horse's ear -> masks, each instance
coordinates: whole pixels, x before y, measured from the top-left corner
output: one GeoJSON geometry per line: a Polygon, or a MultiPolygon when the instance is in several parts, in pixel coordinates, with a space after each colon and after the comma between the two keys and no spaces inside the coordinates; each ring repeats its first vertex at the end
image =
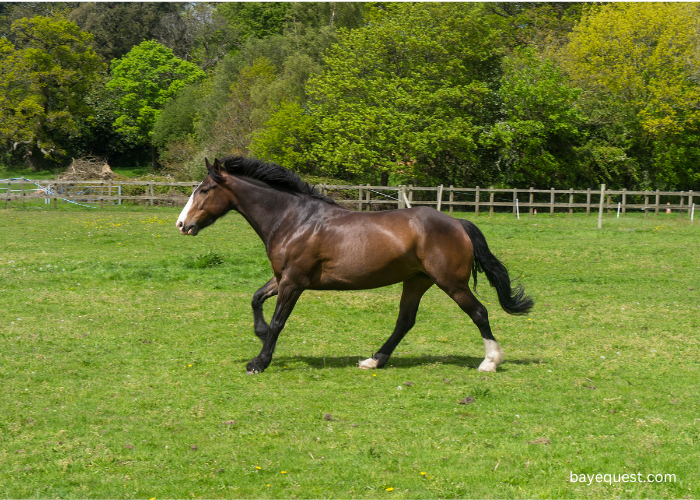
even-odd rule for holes
{"type": "Polygon", "coordinates": [[[211,170],[211,165],[208,159],[209,158],[205,158],[205,164],[207,171],[211,170]]]}
{"type": "Polygon", "coordinates": [[[213,165],[213,168],[216,173],[219,174],[221,173],[221,164],[218,158],[215,158],[215,161],[213,165]]]}

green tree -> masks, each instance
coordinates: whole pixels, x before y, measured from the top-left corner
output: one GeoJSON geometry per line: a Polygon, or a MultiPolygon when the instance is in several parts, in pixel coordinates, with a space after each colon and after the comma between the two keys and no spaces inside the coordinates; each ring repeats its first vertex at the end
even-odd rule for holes
{"type": "Polygon", "coordinates": [[[157,31],[161,24],[161,20],[170,14],[177,14],[181,9],[182,4],[170,2],[85,2],[78,5],[69,15],[69,19],[77,24],[83,29],[94,35],[93,46],[96,52],[109,62],[116,58],[121,58],[131,50],[136,45],[146,40],[157,39],[157,31]]]}
{"type": "Polygon", "coordinates": [[[506,185],[521,187],[531,186],[544,187],[566,184],[570,186],[577,182],[573,150],[581,141],[579,127],[584,119],[577,102],[581,91],[569,85],[567,76],[549,59],[539,60],[532,49],[522,49],[505,59],[503,65],[504,73],[498,93],[502,104],[503,118],[484,130],[481,140],[484,145],[494,147],[497,152],[496,166],[498,179],[506,185]]]}
{"type": "Polygon", "coordinates": [[[37,17],[18,19],[11,25],[15,46],[6,40],[0,40],[0,111],[1,115],[0,136],[6,144],[11,141],[14,150],[21,146],[26,149],[30,164],[35,168],[44,168],[46,159],[52,162],[60,161],[67,153],[71,139],[79,136],[84,125],[92,119],[91,110],[83,98],[98,79],[105,65],[90,46],[91,35],[80,30],[78,26],[62,18],[37,17]]]}
{"type": "Polygon", "coordinates": [[[195,65],[175,57],[173,51],[154,41],[146,41],[135,47],[122,58],[113,61],[111,71],[112,78],[107,84],[107,88],[113,92],[118,101],[118,115],[114,122],[114,129],[133,144],[150,145],[152,153],[152,164],[155,169],[157,164],[156,151],[152,139],[153,127],[165,104],[182,88],[205,77],[204,72],[195,65]]]}
{"type": "Polygon", "coordinates": [[[500,57],[497,34],[484,22],[483,9],[480,5],[458,3],[436,4],[390,4],[386,9],[374,9],[365,27],[341,33],[340,42],[326,53],[324,73],[310,76],[307,90],[311,99],[311,110],[318,123],[319,139],[309,154],[309,161],[318,164],[330,174],[337,174],[337,167],[367,179],[379,179],[385,185],[391,173],[411,178],[421,171],[446,180],[457,179],[460,184],[465,181],[470,167],[478,163],[476,137],[488,112],[488,97],[492,92],[490,85],[496,79],[500,57]]]}
{"type": "Polygon", "coordinates": [[[202,96],[201,87],[195,83],[190,85],[179,91],[175,97],[167,102],[154,124],[152,142],[160,148],[165,147],[169,142],[178,140],[195,134],[195,121],[198,115],[198,109],[202,100],[202,96]]]}
{"type": "Polygon", "coordinates": [[[27,18],[32,18],[39,16],[51,18],[58,17],[68,17],[71,11],[77,4],[70,2],[2,2],[0,5],[0,38],[7,38],[10,42],[15,43],[11,27],[14,22],[20,19],[27,18]]]}
{"type": "Polygon", "coordinates": [[[232,25],[241,29],[245,38],[250,37],[263,38],[282,33],[286,17],[290,9],[290,3],[282,2],[231,2],[222,4],[217,7],[217,11],[232,25]]]}
{"type": "Polygon", "coordinates": [[[635,117],[642,132],[636,146],[641,170],[636,176],[640,181],[662,187],[692,187],[700,185],[700,174],[695,166],[700,158],[698,149],[695,145],[700,134],[700,88],[697,84],[700,73],[700,52],[696,49],[700,44],[700,6],[690,3],[613,3],[590,7],[572,33],[567,47],[565,62],[570,75],[584,89],[599,96],[611,95],[621,106],[626,106],[635,117]]]}
{"type": "Polygon", "coordinates": [[[298,101],[284,101],[263,127],[254,133],[250,149],[253,156],[282,164],[298,172],[309,172],[306,152],[311,148],[315,135],[315,119],[304,111],[298,101]]]}
{"type": "MultiPolygon", "coordinates": [[[[338,27],[352,28],[361,25],[363,8],[361,3],[332,3],[295,3],[284,6],[285,18],[279,17],[277,27],[271,31],[254,33],[248,29],[245,42],[236,50],[227,54],[205,80],[196,86],[197,101],[193,103],[189,90],[180,92],[163,111],[156,123],[159,150],[164,163],[175,172],[181,164],[184,171],[191,171],[186,162],[181,161],[195,144],[210,155],[237,152],[245,154],[251,141],[276,111],[284,109],[286,120],[294,102],[303,107],[306,100],[305,85],[310,75],[321,71],[323,52],[337,40],[336,31],[338,27]]],[[[212,15],[243,9],[244,5],[218,4],[212,15]]],[[[276,119],[269,123],[280,124],[283,120],[276,119]]],[[[271,8],[280,6],[264,4],[271,8]]],[[[229,26],[243,26],[235,23],[229,26]]]]}
{"type": "Polygon", "coordinates": [[[499,28],[504,43],[508,48],[527,47],[532,48],[547,56],[553,56],[566,43],[569,34],[580,18],[586,4],[579,2],[488,2],[485,6],[486,11],[492,14],[490,21],[499,28]]]}
{"type": "Polygon", "coordinates": [[[573,31],[568,49],[573,61],[573,67],[588,86],[603,89],[622,98],[636,109],[645,128],[652,133],[660,134],[682,130],[686,123],[696,124],[700,118],[700,90],[696,81],[699,72],[700,54],[697,49],[700,38],[698,31],[700,19],[700,8],[694,4],[660,4],[656,3],[624,4],[613,3],[591,11],[573,31]]]}

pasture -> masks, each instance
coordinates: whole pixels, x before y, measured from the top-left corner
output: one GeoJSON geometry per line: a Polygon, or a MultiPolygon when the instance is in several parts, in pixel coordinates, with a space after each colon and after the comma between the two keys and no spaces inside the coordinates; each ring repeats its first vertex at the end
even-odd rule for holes
{"type": "MultiPolygon", "coordinates": [[[[537,303],[529,317],[507,316],[482,274],[477,289],[488,308],[494,333],[505,350],[505,362],[494,375],[476,372],[485,352],[477,328],[442,291],[433,287],[423,299],[416,324],[382,371],[357,370],[357,361],[373,354],[391,333],[398,309],[400,286],[357,292],[304,292],[281,336],[272,365],[260,376],[245,375],[245,363],[261,350],[253,333],[250,300],[254,291],[272,276],[262,243],[240,215],[230,214],[194,238],[180,236],[174,226],[179,208],[112,207],[102,211],[62,206],[57,210],[17,209],[0,212],[0,496],[7,498],[232,498],[611,498],[697,498],[700,494],[700,335],[700,224],[678,221],[678,216],[604,218],[603,230],[596,230],[597,217],[472,217],[494,251],[522,281],[537,303]],[[570,482],[571,474],[675,475],[675,482],[570,482]]],[[[268,320],[276,299],[272,298],[264,305],[268,320]]]]}

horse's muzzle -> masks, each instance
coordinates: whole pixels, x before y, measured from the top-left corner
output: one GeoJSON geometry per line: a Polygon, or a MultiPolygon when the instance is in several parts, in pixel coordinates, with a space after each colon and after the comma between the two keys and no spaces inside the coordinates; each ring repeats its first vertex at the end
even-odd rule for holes
{"type": "Polygon", "coordinates": [[[177,227],[178,227],[182,235],[187,235],[195,236],[199,233],[199,229],[196,224],[192,224],[188,226],[185,226],[183,222],[181,222],[181,221],[177,223],[177,227]]]}

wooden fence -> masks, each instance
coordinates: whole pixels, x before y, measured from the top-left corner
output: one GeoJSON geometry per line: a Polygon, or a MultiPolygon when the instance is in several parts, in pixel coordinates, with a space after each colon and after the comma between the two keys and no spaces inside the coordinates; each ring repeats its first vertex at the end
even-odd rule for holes
{"type": "MultiPolygon", "coordinates": [[[[403,208],[421,205],[432,206],[439,210],[447,210],[451,215],[456,207],[459,211],[473,211],[477,216],[488,211],[489,216],[493,216],[494,210],[512,212],[515,217],[527,212],[529,216],[539,213],[567,212],[571,217],[575,209],[590,215],[591,211],[606,212],[609,217],[612,211],[624,216],[628,210],[643,210],[646,217],[651,211],[655,216],[661,211],[678,212],[680,217],[694,218],[694,199],[700,195],[691,191],[635,191],[606,189],[605,185],[593,190],[497,188],[493,187],[457,188],[453,186],[421,187],[406,185],[393,187],[365,185],[336,185],[320,184],[315,186],[320,192],[334,199],[338,203],[360,211],[387,208],[403,208]]],[[[121,204],[124,200],[148,205],[162,204],[183,206],[198,182],[118,181],[34,181],[22,179],[9,181],[0,181],[0,197],[4,195],[6,209],[17,203],[39,198],[57,207],[58,199],[63,202],[99,204],[101,208],[106,204],[121,204]]]]}

